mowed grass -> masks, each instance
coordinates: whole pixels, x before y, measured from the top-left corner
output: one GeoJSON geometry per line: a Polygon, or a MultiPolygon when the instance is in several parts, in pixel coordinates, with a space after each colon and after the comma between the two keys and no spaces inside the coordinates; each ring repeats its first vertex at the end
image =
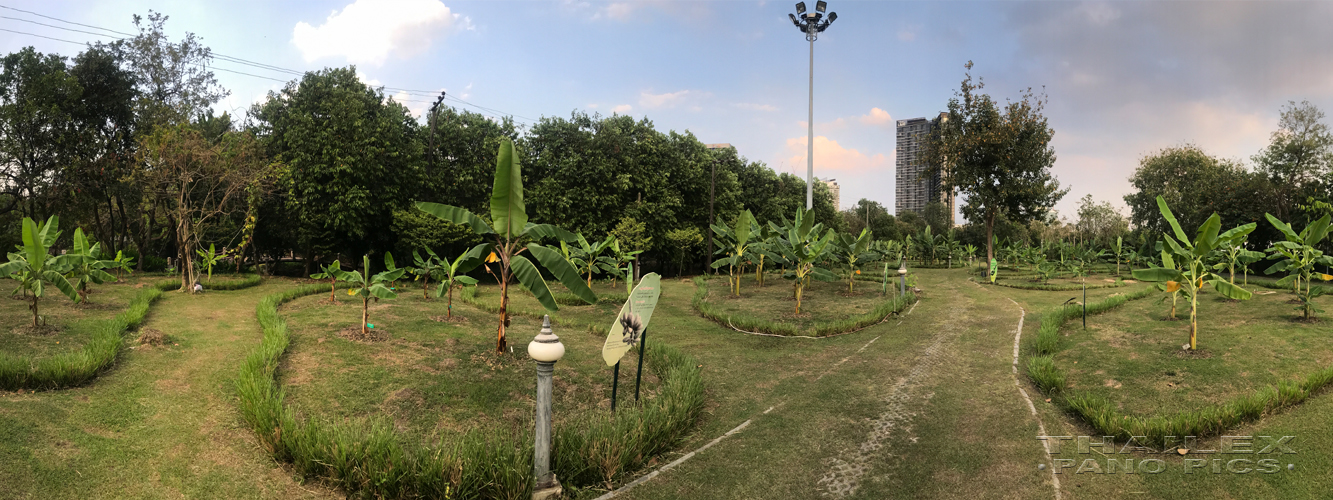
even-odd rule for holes
{"type": "MultiPolygon", "coordinates": [[[[33,333],[30,328],[33,320],[28,301],[21,295],[0,297],[0,352],[36,358],[41,358],[81,349],[97,329],[98,322],[114,317],[125,309],[132,298],[146,286],[151,286],[162,278],[127,277],[123,281],[91,286],[88,302],[77,304],[53,287],[48,287],[43,297],[39,301],[39,314],[54,331],[47,333],[33,333]]],[[[17,281],[6,280],[6,284],[13,286],[17,281]]]]}
{"type": "Polygon", "coordinates": [[[1229,401],[1284,380],[1301,379],[1315,371],[1333,364],[1333,345],[1328,340],[1329,321],[1300,322],[1290,294],[1257,288],[1252,300],[1230,301],[1214,293],[1206,293],[1199,298],[1199,353],[1186,353],[1181,348],[1189,339],[1189,305],[1183,296],[1177,303],[1176,321],[1167,320],[1171,304],[1170,294],[1159,293],[1126,304],[1091,320],[1086,332],[1079,321],[1070,321],[1061,331],[1063,348],[1055,354],[1056,364],[1064,369],[1072,391],[1091,393],[1115,402],[1122,412],[1133,415],[1166,415],[1229,401]]]}
{"type": "MultiPolygon", "coordinates": [[[[337,304],[330,304],[328,293],[304,297],[280,307],[292,337],[279,380],[287,390],[288,402],[308,416],[336,419],[386,416],[401,432],[431,442],[479,429],[514,431],[531,426],[534,410],[535,365],[526,353],[527,344],[541,329],[541,321],[524,315],[512,315],[507,337],[511,350],[495,353],[498,316],[463,304],[456,296],[453,321],[447,319],[447,300],[423,298],[419,291],[405,290],[397,298],[370,303],[370,317],[379,341],[351,341],[342,334],[360,324],[362,302],[339,289],[337,304]]],[[[603,363],[600,350],[605,337],[591,334],[586,328],[563,328],[558,325],[554,328],[568,352],[556,366],[553,405],[555,425],[588,411],[609,411],[612,370],[603,363]]],[[[621,370],[620,405],[632,402],[636,355],[627,353],[621,370]]],[[[533,297],[515,287],[510,300],[521,309],[540,310],[533,297]]],[[[588,313],[609,327],[616,309],[602,307],[588,313]]],[[[482,299],[498,299],[498,287],[483,286],[482,299]]],[[[646,373],[645,388],[651,392],[656,379],[646,373]]],[[[595,307],[561,306],[561,312],[595,307]]]]}
{"type": "MultiPolygon", "coordinates": [[[[874,307],[894,297],[894,288],[887,296],[881,294],[882,283],[857,280],[853,291],[849,293],[847,281],[825,282],[814,280],[803,290],[800,315],[796,314],[796,301],[793,295],[793,282],[771,273],[765,277],[765,286],[760,287],[751,273],[742,278],[741,293],[739,298],[730,293],[730,285],[725,277],[711,278],[708,282],[709,294],[707,300],[724,315],[762,318],[784,324],[792,325],[801,330],[809,329],[821,323],[836,321],[870,312],[874,307]]],[[[896,279],[891,284],[896,287],[896,279]]]]}

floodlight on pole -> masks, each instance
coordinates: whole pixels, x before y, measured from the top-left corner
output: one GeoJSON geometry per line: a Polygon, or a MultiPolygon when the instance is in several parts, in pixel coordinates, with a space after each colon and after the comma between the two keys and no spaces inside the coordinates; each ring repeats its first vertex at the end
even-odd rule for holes
{"type": "Polygon", "coordinates": [[[813,145],[814,141],[813,126],[813,89],[814,73],[813,69],[814,57],[814,43],[819,33],[824,31],[837,17],[836,13],[829,13],[828,18],[824,20],[824,13],[827,9],[827,1],[819,0],[816,4],[816,12],[807,12],[805,2],[796,3],[796,15],[789,14],[789,17],[795,26],[806,35],[806,39],[810,42],[809,110],[808,119],[807,162],[807,187],[806,210],[813,208],[813,145]]]}

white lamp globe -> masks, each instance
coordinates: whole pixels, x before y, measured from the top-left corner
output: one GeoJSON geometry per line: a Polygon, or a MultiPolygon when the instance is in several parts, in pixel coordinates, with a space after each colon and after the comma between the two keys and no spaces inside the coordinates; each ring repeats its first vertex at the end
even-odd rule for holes
{"type": "Polygon", "coordinates": [[[557,336],[553,334],[550,325],[549,314],[544,319],[543,326],[539,334],[528,344],[527,351],[530,357],[539,362],[555,362],[561,359],[565,353],[565,348],[557,336]]]}

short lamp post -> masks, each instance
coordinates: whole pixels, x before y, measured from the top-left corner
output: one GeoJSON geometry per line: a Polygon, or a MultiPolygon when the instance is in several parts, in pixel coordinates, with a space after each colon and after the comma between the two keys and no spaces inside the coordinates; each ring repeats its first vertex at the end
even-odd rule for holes
{"type": "Polygon", "coordinates": [[[528,346],[528,353],[537,363],[537,387],[534,462],[534,477],[536,482],[532,500],[540,500],[560,497],[561,487],[555,475],[550,471],[551,433],[551,417],[552,383],[554,364],[562,358],[565,352],[565,348],[556,335],[552,332],[549,315],[544,318],[541,331],[528,346]]]}
{"type": "Polygon", "coordinates": [[[897,272],[900,278],[900,295],[905,295],[905,278],[907,274],[907,271],[904,259],[899,268],[897,272]]]}

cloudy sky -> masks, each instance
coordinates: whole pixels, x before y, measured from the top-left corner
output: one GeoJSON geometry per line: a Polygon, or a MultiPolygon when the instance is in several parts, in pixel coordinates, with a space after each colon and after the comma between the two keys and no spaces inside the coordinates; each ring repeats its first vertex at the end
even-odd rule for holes
{"type": "MultiPolygon", "coordinates": [[[[1217,156],[1246,160],[1265,145],[1277,124],[1279,110],[1288,100],[1308,100],[1327,111],[1333,106],[1333,2],[1061,2],[873,2],[834,0],[829,5],[840,17],[815,43],[815,175],[840,181],[844,206],[863,196],[893,207],[896,120],[937,114],[957,88],[968,60],[996,99],[1015,98],[1027,87],[1045,91],[1057,155],[1055,174],[1072,191],[1056,209],[1072,216],[1077,199],[1086,194],[1122,207],[1130,176],[1143,154],[1190,141],[1217,156]]],[[[133,33],[131,15],[152,9],[171,16],[166,28],[173,39],[192,31],[219,54],[298,72],[354,63],[367,82],[380,85],[418,112],[428,106],[433,92],[447,90],[450,104],[493,115],[512,115],[522,124],[544,116],[567,116],[575,110],[650,118],[660,130],[690,131],[703,141],[733,143],[741,154],[781,172],[805,173],[808,44],[788,19],[791,2],[672,2],[363,0],[186,2],[177,0],[0,0],[0,49],[10,53],[30,44],[40,51],[75,55],[80,46],[35,35],[79,42],[108,39],[55,27],[102,32],[62,21],[133,33]]],[[[238,114],[293,75],[219,59],[217,77],[233,94],[217,107],[238,114]]]]}

